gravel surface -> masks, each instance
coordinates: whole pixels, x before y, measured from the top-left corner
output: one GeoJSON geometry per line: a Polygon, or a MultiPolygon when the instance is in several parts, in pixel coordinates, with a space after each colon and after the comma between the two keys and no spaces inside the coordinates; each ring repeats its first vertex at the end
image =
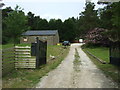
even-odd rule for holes
{"type": "Polygon", "coordinates": [[[107,78],[102,72],[102,71],[97,68],[91,61],[88,56],[84,53],[80,47],[81,44],[72,44],[70,48],[69,54],[68,55],[65,59],[57,68],[50,72],[45,76],[43,78],[42,77],[40,81],[36,86],[36,88],[116,88],[117,86],[112,80],[107,78]],[[74,54],[75,56],[75,49],[76,47],[80,57],[80,63],[81,64],[77,65],[77,71],[74,67],[76,67],[76,65],[73,63],[75,59],[74,54]]]}

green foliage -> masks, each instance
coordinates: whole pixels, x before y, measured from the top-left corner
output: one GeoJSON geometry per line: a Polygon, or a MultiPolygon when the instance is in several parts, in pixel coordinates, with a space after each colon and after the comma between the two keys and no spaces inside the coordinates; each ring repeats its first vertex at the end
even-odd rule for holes
{"type": "Polygon", "coordinates": [[[94,29],[94,28],[99,26],[99,19],[97,15],[97,10],[94,10],[95,5],[94,4],[94,3],[89,2],[85,4],[85,6],[86,4],[85,11],[80,13],[79,22],[78,21],[79,25],[79,30],[81,36],[82,34],[83,38],[84,36],[89,30],[94,29]]]}
{"type": "Polygon", "coordinates": [[[48,22],[46,19],[41,19],[40,16],[33,16],[35,15],[31,12],[28,12],[27,16],[28,22],[28,26],[29,26],[31,30],[45,30],[49,29],[48,22]]]}
{"type": "Polygon", "coordinates": [[[93,48],[90,47],[85,49],[87,50],[92,54],[96,56],[102,60],[107,62],[107,63],[111,62],[109,60],[109,48],[105,47],[91,47],[93,48]]]}
{"type": "Polygon", "coordinates": [[[74,20],[76,20],[74,18],[70,18],[66,20],[65,19],[63,26],[64,33],[63,34],[63,40],[67,40],[71,41],[75,39],[76,37],[76,25],[74,20]]]}
{"type": "Polygon", "coordinates": [[[2,49],[4,49],[14,47],[14,44],[11,43],[11,44],[2,45],[2,49]]]}
{"type": "Polygon", "coordinates": [[[107,6],[103,8],[98,10],[100,15],[100,20],[101,24],[100,22],[100,27],[107,29],[111,29],[112,28],[112,24],[111,19],[113,14],[111,10],[110,11],[111,6],[107,5],[107,6]]]}
{"type": "Polygon", "coordinates": [[[18,6],[16,6],[15,10],[10,12],[7,17],[4,18],[3,22],[5,26],[3,30],[3,39],[7,42],[9,42],[10,39],[11,41],[12,42],[16,43],[18,41],[21,34],[29,28],[26,26],[27,22],[27,19],[24,13],[20,7],[18,6]]]}
{"type": "Polygon", "coordinates": [[[112,5],[113,8],[112,9],[113,15],[111,20],[113,24],[113,28],[111,33],[110,38],[112,38],[113,41],[120,41],[120,10],[119,12],[120,8],[120,2],[116,3],[113,3],[113,7],[112,5]]]}
{"type": "Polygon", "coordinates": [[[100,19],[101,17],[101,27],[108,29],[108,32],[106,34],[109,38],[111,41],[120,41],[120,26],[119,28],[120,24],[120,10],[119,12],[120,8],[120,2],[114,2],[116,3],[111,3],[109,4],[101,10],[100,19]]]}

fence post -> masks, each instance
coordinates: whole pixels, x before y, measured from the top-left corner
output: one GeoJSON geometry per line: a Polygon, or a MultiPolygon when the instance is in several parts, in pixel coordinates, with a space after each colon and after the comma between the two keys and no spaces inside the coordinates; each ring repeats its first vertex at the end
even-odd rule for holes
{"type": "Polygon", "coordinates": [[[36,39],[36,43],[37,41],[36,48],[36,68],[38,68],[39,64],[40,55],[39,54],[39,40],[37,36],[36,39]]]}
{"type": "Polygon", "coordinates": [[[15,43],[14,45],[14,49],[13,47],[14,51],[13,49],[14,53],[14,68],[15,68],[16,56],[15,52],[16,54],[15,49],[15,43]]]}
{"type": "Polygon", "coordinates": [[[3,75],[3,60],[4,56],[3,58],[4,52],[2,48],[2,77],[3,75]]]}
{"type": "Polygon", "coordinates": [[[110,40],[109,43],[110,41],[109,53],[109,61],[110,59],[109,63],[111,63],[111,52],[112,48],[111,50],[112,46],[112,42],[110,40]]]}

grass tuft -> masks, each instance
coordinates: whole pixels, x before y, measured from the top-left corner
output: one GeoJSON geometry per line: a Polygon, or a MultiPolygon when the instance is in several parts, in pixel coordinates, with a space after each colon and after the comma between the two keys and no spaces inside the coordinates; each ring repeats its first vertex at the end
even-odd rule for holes
{"type": "Polygon", "coordinates": [[[75,55],[74,56],[75,58],[73,62],[75,71],[80,71],[79,67],[80,65],[80,57],[78,52],[76,48],[75,49],[75,55]]]}

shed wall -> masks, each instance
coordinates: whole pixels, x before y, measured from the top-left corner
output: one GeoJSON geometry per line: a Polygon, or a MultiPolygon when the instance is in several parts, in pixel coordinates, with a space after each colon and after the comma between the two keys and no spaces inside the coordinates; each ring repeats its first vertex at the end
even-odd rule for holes
{"type": "Polygon", "coordinates": [[[23,37],[21,37],[21,39],[20,39],[20,43],[29,43],[30,44],[30,43],[34,43],[36,41],[36,37],[38,37],[40,41],[41,40],[41,41],[47,41],[47,45],[56,45],[57,43],[59,43],[59,36],[58,36],[58,33],[56,35],[53,35],[53,36],[23,36],[23,37]],[[27,39],[25,40],[25,38],[27,39]],[[27,40],[27,41],[26,41],[27,40]]]}

